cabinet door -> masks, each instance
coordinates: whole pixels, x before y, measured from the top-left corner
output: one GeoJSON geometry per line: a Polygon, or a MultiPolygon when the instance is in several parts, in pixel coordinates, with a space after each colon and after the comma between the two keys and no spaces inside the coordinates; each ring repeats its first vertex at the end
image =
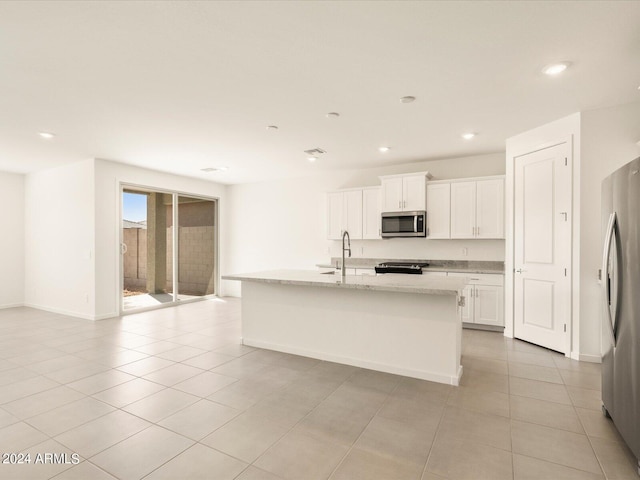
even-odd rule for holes
{"type": "Polygon", "coordinates": [[[475,323],[496,326],[504,326],[503,313],[503,287],[499,286],[481,285],[474,286],[476,292],[474,300],[474,313],[475,323]]]}
{"type": "Polygon", "coordinates": [[[348,191],[344,192],[344,215],[343,228],[349,232],[350,239],[362,239],[362,216],[363,212],[362,195],[362,190],[357,190],[353,191],[348,191]]]}
{"type": "Polygon", "coordinates": [[[427,210],[427,238],[434,239],[446,239],[450,238],[450,184],[428,184],[426,188],[427,210]]]}
{"type": "Polygon", "coordinates": [[[398,178],[386,179],[382,181],[382,212],[396,212],[402,210],[403,177],[399,177],[398,178]]]}
{"type": "Polygon", "coordinates": [[[504,238],[504,181],[500,179],[476,181],[476,238],[504,238]]]}
{"type": "Polygon", "coordinates": [[[462,318],[462,322],[469,323],[474,323],[473,313],[474,314],[474,285],[467,285],[463,291],[463,295],[465,298],[465,304],[462,308],[462,312],[461,316],[462,318]]]}
{"type": "Polygon", "coordinates": [[[455,182],[451,183],[451,234],[450,238],[475,238],[476,214],[476,181],[471,182],[455,182]]]}
{"type": "Polygon", "coordinates": [[[426,204],[426,179],[424,175],[416,175],[412,176],[408,176],[402,177],[402,186],[403,190],[402,199],[402,210],[409,211],[419,210],[420,211],[425,210],[426,204]]]}
{"type": "Polygon", "coordinates": [[[327,238],[330,240],[336,240],[341,238],[343,227],[343,216],[344,212],[343,199],[343,192],[331,192],[327,194],[327,238]]]}
{"type": "Polygon", "coordinates": [[[381,226],[381,215],[380,188],[371,188],[369,189],[363,189],[362,194],[362,223],[363,221],[362,236],[363,239],[377,239],[381,238],[380,234],[381,226]]]}

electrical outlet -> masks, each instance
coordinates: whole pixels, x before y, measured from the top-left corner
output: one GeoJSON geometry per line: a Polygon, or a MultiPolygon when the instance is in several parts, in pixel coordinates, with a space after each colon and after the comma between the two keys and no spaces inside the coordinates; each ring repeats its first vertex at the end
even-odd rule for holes
{"type": "Polygon", "coordinates": [[[462,247],[462,256],[467,256],[468,254],[468,250],[465,246],[463,249],[462,247]]]}

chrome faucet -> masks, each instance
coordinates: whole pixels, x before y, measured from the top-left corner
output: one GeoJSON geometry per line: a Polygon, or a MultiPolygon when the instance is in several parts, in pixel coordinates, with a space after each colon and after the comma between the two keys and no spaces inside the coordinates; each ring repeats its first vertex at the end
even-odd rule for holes
{"type": "Polygon", "coordinates": [[[342,270],[341,274],[342,276],[342,280],[344,281],[346,276],[345,259],[345,251],[348,251],[349,255],[347,256],[351,257],[350,238],[348,231],[344,230],[342,237],[342,270]],[[345,236],[346,238],[348,243],[347,244],[347,248],[345,248],[345,236]]]}

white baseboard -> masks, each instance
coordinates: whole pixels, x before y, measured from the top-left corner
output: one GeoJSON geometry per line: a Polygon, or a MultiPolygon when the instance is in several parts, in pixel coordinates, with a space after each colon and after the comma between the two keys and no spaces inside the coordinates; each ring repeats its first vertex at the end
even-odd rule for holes
{"type": "Polygon", "coordinates": [[[457,375],[451,376],[426,371],[409,369],[392,365],[377,363],[349,357],[322,352],[314,351],[302,348],[291,347],[286,345],[280,345],[262,341],[242,338],[242,342],[244,345],[287,353],[327,361],[399,375],[458,386],[462,375],[463,367],[459,365],[457,375]]]}
{"type": "Polygon", "coordinates": [[[92,321],[96,319],[93,315],[89,315],[77,312],[70,311],[31,303],[25,303],[24,306],[27,307],[49,312],[81,319],[90,320],[92,321]]]}
{"type": "Polygon", "coordinates": [[[594,355],[580,354],[579,356],[579,360],[584,362],[595,363],[601,363],[602,360],[600,355],[594,355]]]}

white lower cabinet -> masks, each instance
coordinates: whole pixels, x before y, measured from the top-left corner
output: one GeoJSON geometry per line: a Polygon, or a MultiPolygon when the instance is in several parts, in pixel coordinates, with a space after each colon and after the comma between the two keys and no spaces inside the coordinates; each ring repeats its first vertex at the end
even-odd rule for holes
{"type": "Polygon", "coordinates": [[[465,304],[462,308],[462,321],[466,323],[470,323],[493,326],[504,326],[504,305],[503,301],[504,281],[504,276],[500,274],[481,274],[455,273],[449,272],[448,275],[454,277],[466,277],[470,278],[470,282],[465,288],[463,294],[465,298],[465,304]]]}

